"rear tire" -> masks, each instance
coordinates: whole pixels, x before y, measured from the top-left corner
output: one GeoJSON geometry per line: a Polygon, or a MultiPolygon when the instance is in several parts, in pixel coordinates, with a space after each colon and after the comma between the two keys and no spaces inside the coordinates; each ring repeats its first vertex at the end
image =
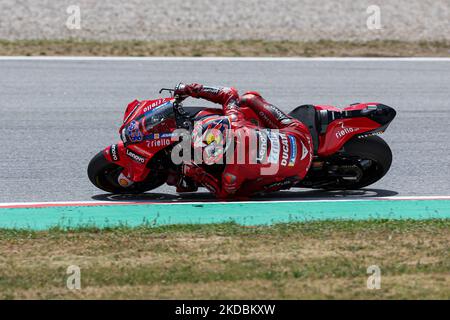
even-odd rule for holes
{"type": "Polygon", "coordinates": [[[363,188],[376,182],[382,178],[388,171],[392,163],[392,152],[388,144],[381,138],[377,136],[370,136],[365,138],[353,138],[344,145],[342,155],[348,157],[352,157],[364,160],[370,160],[372,164],[369,168],[363,170],[363,174],[359,181],[352,183],[330,185],[325,188],[327,189],[354,190],[363,188]]]}
{"type": "Polygon", "coordinates": [[[166,183],[167,177],[164,173],[158,172],[154,172],[154,174],[149,176],[145,181],[135,183],[129,187],[125,188],[118,184],[117,179],[123,168],[116,164],[109,162],[105,157],[102,151],[93,157],[88,166],[87,172],[90,180],[96,187],[107,192],[118,194],[129,193],[142,193],[156,188],[166,183]]]}

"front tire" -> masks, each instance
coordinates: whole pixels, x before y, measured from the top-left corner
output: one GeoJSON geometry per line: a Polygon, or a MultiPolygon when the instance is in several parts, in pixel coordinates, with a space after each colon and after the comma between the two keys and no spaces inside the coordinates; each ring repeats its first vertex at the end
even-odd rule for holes
{"type": "Polygon", "coordinates": [[[123,168],[116,164],[109,162],[105,157],[102,150],[93,157],[88,166],[87,172],[90,180],[96,187],[107,192],[118,194],[129,193],[142,193],[156,188],[162,185],[166,182],[167,178],[165,174],[159,172],[155,172],[143,182],[138,182],[126,188],[119,185],[117,179],[123,168]]]}

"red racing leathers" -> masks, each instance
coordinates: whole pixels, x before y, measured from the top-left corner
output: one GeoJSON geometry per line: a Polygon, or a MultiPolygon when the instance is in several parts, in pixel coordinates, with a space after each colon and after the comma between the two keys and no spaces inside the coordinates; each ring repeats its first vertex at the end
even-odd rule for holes
{"type": "Polygon", "coordinates": [[[236,89],[232,88],[224,88],[208,87],[198,84],[180,84],[176,89],[175,94],[205,99],[212,102],[222,104],[224,116],[231,120],[231,128],[235,134],[235,140],[236,145],[232,151],[235,160],[231,163],[225,161],[225,168],[220,177],[216,177],[205,170],[204,165],[199,166],[191,162],[184,164],[183,171],[184,175],[191,178],[197,183],[207,188],[219,198],[240,197],[245,197],[255,194],[287,189],[300,180],[304,178],[311,164],[313,153],[311,136],[307,127],[299,121],[290,117],[273,105],[264,100],[257,92],[248,92],[240,97],[236,89]],[[247,107],[251,109],[257,114],[264,126],[258,126],[245,119],[241,107],[247,107]],[[246,142],[245,136],[249,136],[254,133],[258,138],[257,148],[246,142]],[[246,154],[244,163],[237,161],[237,153],[242,151],[241,146],[246,154]],[[266,161],[250,161],[250,155],[265,156],[266,161]]]}

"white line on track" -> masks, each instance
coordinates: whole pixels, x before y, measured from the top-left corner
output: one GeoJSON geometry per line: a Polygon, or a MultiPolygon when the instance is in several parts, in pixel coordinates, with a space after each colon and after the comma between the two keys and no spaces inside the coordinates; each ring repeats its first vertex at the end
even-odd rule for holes
{"type": "Polygon", "coordinates": [[[168,61],[191,61],[206,62],[210,61],[214,62],[221,61],[230,61],[269,62],[307,62],[320,61],[343,62],[383,62],[390,61],[397,62],[401,61],[406,62],[450,62],[450,57],[402,57],[398,58],[384,57],[304,57],[109,57],[87,56],[0,56],[0,61],[157,61],[161,62],[168,61]]]}
{"type": "Polygon", "coordinates": [[[153,201],[83,201],[39,202],[22,202],[0,203],[0,208],[25,207],[75,206],[80,205],[78,206],[113,205],[140,205],[150,204],[161,205],[178,205],[187,204],[191,205],[202,204],[204,205],[209,204],[216,204],[239,203],[243,204],[258,203],[304,203],[337,202],[368,201],[377,201],[390,200],[394,201],[403,200],[450,200],[450,196],[395,196],[391,197],[380,197],[366,198],[344,199],[333,199],[289,200],[237,201],[210,201],[198,202],[200,201],[192,202],[181,201],[175,202],[167,201],[163,202],[153,201]]]}

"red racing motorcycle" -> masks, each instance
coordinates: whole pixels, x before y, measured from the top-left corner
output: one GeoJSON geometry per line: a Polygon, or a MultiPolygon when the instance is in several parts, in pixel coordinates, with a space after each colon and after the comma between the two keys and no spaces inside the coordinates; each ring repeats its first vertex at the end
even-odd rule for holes
{"type": "MultiPolygon", "coordinates": [[[[302,105],[292,110],[289,115],[299,120],[308,126],[312,137],[314,149],[314,159],[306,177],[294,187],[332,190],[359,189],[370,185],[381,179],[389,170],[392,160],[392,153],[387,143],[377,135],[384,132],[396,115],[395,109],[380,103],[356,103],[342,109],[331,106],[319,105],[302,105]]],[[[88,166],[88,175],[91,182],[98,188],[111,193],[142,193],[156,188],[168,182],[169,177],[175,173],[181,175],[181,166],[171,162],[171,152],[178,143],[175,130],[181,128],[192,130],[193,124],[197,119],[207,116],[221,115],[221,108],[186,107],[182,105],[183,98],[176,96],[170,97],[153,100],[133,101],[127,106],[119,132],[121,141],[106,148],[93,157],[88,166]],[[124,169],[131,173],[134,184],[124,187],[119,182],[119,177],[124,169]]],[[[256,124],[260,123],[258,116],[251,109],[243,107],[242,111],[247,119],[256,124]]],[[[221,165],[212,165],[207,169],[216,174],[220,173],[221,165]]],[[[167,91],[173,93],[173,89],[161,89],[160,93],[167,91]]]]}

